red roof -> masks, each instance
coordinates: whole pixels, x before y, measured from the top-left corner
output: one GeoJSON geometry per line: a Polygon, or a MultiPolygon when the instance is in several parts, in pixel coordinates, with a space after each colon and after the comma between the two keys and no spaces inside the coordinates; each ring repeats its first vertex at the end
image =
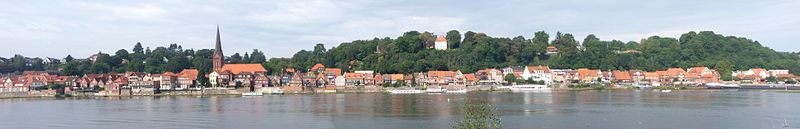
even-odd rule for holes
{"type": "Polygon", "coordinates": [[[530,72],[539,71],[543,71],[545,73],[550,73],[550,70],[548,66],[527,66],[527,67],[529,71],[530,72]]]}
{"type": "Polygon", "coordinates": [[[687,72],[683,70],[685,69],[679,68],[671,68],[666,71],[668,73],[666,73],[668,76],[675,77],[681,74],[685,74],[687,72]]]}
{"type": "Polygon", "coordinates": [[[599,77],[598,73],[601,71],[597,70],[591,70],[583,68],[584,69],[578,69],[578,73],[581,78],[588,76],[599,77]]]}
{"type": "Polygon", "coordinates": [[[359,73],[355,73],[351,72],[349,73],[345,73],[344,75],[346,79],[363,79],[367,76],[365,74],[359,73]]]}
{"type": "Polygon", "coordinates": [[[632,78],[629,72],[625,71],[624,71],[614,70],[616,71],[612,71],[612,75],[613,75],[615,80],[632,80],[632,78]]]}
{"type": "Polygon", "coordinates": [[[239,74],[242,72],[258,73],[261,72],[267,72],[267,70],[260,64],[226,64],[219,70],[222,71],[229,71],[234,74],[239,74]]]}
{"type": "Polygon", "coordinates": [[[196,80],[198,75],[199,75],[199,71],[196,69],[185,69],[178,74],[182,77],[190,78],[188,79],[192,80],[196,80]]]}
{"type": "Polygon", "coordinates": [[[335,77],[336,76],[341,76],[342,72],[342,70],[338,68],[326,68],[324,72],[325,73],[333,73],[335,77]]]}
{"type": "Polygon", "coordinates": [[[322,64],[318,63],[319,64],[315,64],[311,69],[313,71],[320,70],[318,69],[324,68],[326,67],[322,64]]]}
{"type": "Polygon", "coordinates": [[[446,36],[440,35],[439,35],[435,42],[447,42],[447,41],[445,37],[446,36]]]}
{"type": "Polygon", "coordinates": [[[467,81],[473,81],[477,80],[476,76],[474,75],[476,74],[464,74],[464,78],[465,77],[467,81]]]}

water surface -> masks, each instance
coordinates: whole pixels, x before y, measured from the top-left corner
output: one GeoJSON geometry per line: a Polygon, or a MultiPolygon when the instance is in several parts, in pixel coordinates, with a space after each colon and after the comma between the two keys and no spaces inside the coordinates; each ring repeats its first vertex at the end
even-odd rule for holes
{"type": "Polygon", "coordinates": [[[561,91],[549,93],[514,93],[506,92],[455,94],[419,94],[403,95],[381,94],[329,94],[307,95],[273,95],[257,97],[222,96],[118,97],[72,98],[61,99],[45,98],[0,99],[0,128],[450,128],[452,123],[463,117],[462,109],[466,98],[473,100],[487,100],[498,110],[505,128],[726,128],[800,128],[800,94],[792,93],[766,92],[759,90],[694,90],[665,93],[646,91],[616,90],[618,91],[561,91]]]}

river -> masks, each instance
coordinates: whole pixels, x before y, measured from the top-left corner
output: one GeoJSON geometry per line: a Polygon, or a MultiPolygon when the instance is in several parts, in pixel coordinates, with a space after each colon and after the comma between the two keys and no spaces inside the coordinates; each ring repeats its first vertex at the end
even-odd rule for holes
{"type": "Polygon", "coordinates": [[[606,90],[604,91],[557,91],[549,93],[488,92],[463,94],[414,94],[400,95],[372,93],[368,94],[271,95],[255,97],[227,96],[217,96],[115,97],[77,98],[28,98],[0,99],[0,128],[383,128],[450,128],[454,122],[462,118],[465,98],[485,100],[492,104],[501,116],[502,124],[506,128],[667,128],[800,128],[800,94],[796,93],[766,92],[761,90],[686,90],[667,93],[641,90],[606,90]]]}

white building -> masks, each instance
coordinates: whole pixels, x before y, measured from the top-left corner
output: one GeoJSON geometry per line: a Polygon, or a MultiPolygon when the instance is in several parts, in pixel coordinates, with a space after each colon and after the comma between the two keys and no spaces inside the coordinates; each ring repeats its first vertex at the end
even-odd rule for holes
{"type": "Polygon", "coordinates": [[[786,75],[789,75],[789,73],[790,75],[789,70],[768,70],[768,73],[771,75],[769,76],[778,77],[786,75]]]}
{"type": "Polygon", "coordinates": [[[446,36],[440,35],[435,41],[434,48],[437,50],[446,50],[448,47],[448,43],[445,37],[446,36]]]}
{"type": "Polygon", "coordinates": [[[335,78],[334,82],[335,86],[345,86],[346,84],[346,78],[343,76],[339,76],[335,78]]]}
{"type": "Polygon", "coordinates": [[[548,66],[527,66],[523,72],[522,77],[523,79],[537,81],[543,81],[547,84],[551,83],[553,78],[553,75],[548,66]]]}

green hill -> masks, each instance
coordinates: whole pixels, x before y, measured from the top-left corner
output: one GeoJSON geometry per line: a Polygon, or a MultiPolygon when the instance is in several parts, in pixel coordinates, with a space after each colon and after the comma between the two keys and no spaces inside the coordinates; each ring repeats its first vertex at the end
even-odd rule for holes
{"type": "Polygon", "coordinates": [[[784,69],[790,69],[792,73],[800,74],[800,57],[797,53],[777,52],[769,48],[762,46],[759,42],[744,38],[731,36],[723,36],[710,31],[690,32],[683,34],[680,39],[654,36],[643,39],[638,42],[625,42],[614,40],[601,40],[590,34],[580,42],[570,34],[556,33],[554,40],[548,40],[550,35],[540,31],[535,33],[531,40],[521,36],[511,38],[501,37],[494,37],[481,33],[467,32],[462,35],[456,30],[447,33],[449,50],[436,50],[428,48],[433,42],[435,38],[431,33],[414,31],[406,32],[401,36],[394,39],[388,38],[377,38],[370,40],[360,40],[349,42],[327,49],[321,44],[316,45],[312,51],[303,50],[297,53],[291,58],[272,58],[265,65],[268,69],[279,70],[283,68],[291,68],[306,69],[317,63],[321,63],[327,66],[338,67],[346,70],[366,70],[371,69],[383,73],[408,73],[435,70],[459,70],[469,73],[485,68],[500,68],[510,66],[533,65],[548,65],[553,68],[589,68],[607,70],[619,70],[638,69],[652,71],[675,67],[687,68],[697,66],[707,66],[728,74],[733,70],[743,70],[751,68],[784,69]],[[547,46],[555,46],[561,51],[557,54],[549,55],[544,53],[547,46]],[[636,50],[625,53],[626,50],[636,50]]]}

